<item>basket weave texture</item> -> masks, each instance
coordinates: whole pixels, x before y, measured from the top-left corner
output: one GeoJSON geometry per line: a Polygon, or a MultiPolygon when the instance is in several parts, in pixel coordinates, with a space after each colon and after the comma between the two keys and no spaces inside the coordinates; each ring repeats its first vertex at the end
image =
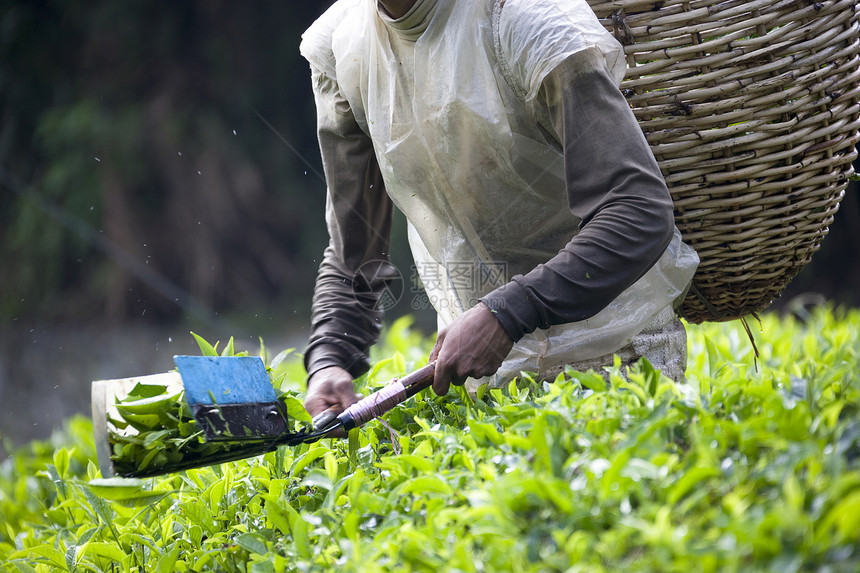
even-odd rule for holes
{"type": "Polygon", "coordinates": [[[860,122],[860,40],[857,2],[845,0],[743,0],[683,2],[606,1],[588,0],[598,17],[623,45],[629,67],[622,88],[656,156],[674,199],[676,223],[686,242],[698,251],[701,262],[688,294],[678,312],[690,322],[733,320],[767,308],[817,251],[838,208],[853,169],[860,122]]]}

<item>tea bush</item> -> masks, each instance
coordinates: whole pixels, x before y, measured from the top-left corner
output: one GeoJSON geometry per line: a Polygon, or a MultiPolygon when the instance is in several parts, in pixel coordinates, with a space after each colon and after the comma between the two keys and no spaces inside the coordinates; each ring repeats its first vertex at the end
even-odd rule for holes
{"type": "MultiPolygon", "coordinates": [[[[472,397],[461,391],[441,399],[426,391],[344,439],[286,448],[252,459],[156,478],[98,485],[90,419],[74,418],[53,439],[16,450],[0,467],[0,557],[3,571],[222,571],[235,572],[326,571],[852,571],[860,570],[860,343],[858,311],[820,309],[803,318],[766,315],[755,329],[758,360],[740,323],[689,326],[688,383],[676,385],[643,361],[625,377],[613,367],[609,386],[595,373],[567,372],[552,383],[528,378],[472,397]]],[[[370,372],[359,381],[365,391],[423,363],[431,345],[400,320],[389,329],[370,372]]],[[[283,353],[273,360],[261,349],[276,385],[299,396],[303,374],[299,358],[283,353]]]]}

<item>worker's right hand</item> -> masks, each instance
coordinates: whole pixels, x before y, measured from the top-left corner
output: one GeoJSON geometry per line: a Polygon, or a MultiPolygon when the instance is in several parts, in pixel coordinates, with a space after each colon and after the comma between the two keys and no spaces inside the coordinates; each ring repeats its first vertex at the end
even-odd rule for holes
{"type": "Polygon", "coordinates": [[[451,384],[462,386],[468,376],[478,378],[494,374],[512,349],[514,343],[490,308],[480,302],[453,321],[450,325],[439,332],[436,343],[428,359],[436,362],[433,386],[434,392],[439,396],[447,394],[451,384]]]}
{"type": "MultiPolygon", "coordinates": [[[[308,389],[304,404],[306,410],[314,418],[330,409],[334,415],[338,414],[361,399],[361,395],[356,393],[352,377],[348,371],[338,366],[329,366],[314,373],[308,381],[308,389]]],[[[342,432],[331,432],[333,437],[346,435],[342,432]]]]}

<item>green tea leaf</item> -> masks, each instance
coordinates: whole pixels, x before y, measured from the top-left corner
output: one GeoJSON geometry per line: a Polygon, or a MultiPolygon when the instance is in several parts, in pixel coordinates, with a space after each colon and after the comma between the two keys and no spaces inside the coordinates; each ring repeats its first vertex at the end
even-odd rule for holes
{"type": "Polygon", "coordinates": [[[139,479],[114,477],[116,478],[98,478],[83,485],[100,498],[112,501],[127,507],[139,507],[155,504],[172,492],[166,491],[152,491],[146,487],[147,481],[139,479]]]}
{"type": "Polygon", "coordinates": [[[86,484],[92,492],[102,498],[112,500],[125,499],[129,499],[141,494],[151,493],[145,489],[148,482],[146,480],[129,478],[113,477],[115,478],[98,478],[90,481],[86,484]]]}
{"type": "Polygon", "coordinates": [[[720,354],[716,346],[710,338],[704,335],[704,342],[707,350],[708,364],[708,374],[710,377],[714,377],[718,376],[719,368],[720,354]]]}
{"type": "Polygon", "coordinates": [[[438,477],[434,476],[420,476],[409,480],[399,486],[395,491],[397,495],[405,495],[409,493],[417,493],[421,494],[434,493],[439,493],[445,496],[450,496],[454,493],[451,487],[445,481],[438,477]]]}
{"type": "Polygon", "coordinates": [[[823,540],[823,535],[827,533],[835,526],[837,532],[841,538],[847,541],[852,541],[856,543],[860,538],[857,533],[860,531],[860,490],[852,493],[843,499],[839,500],[837,504],[824,516],[818,529],[819,534],[823,540]]]}
{"type": "Polygon", "coordinates": [[[9,560],[15,560],[25,558],[32,554],[43,557],[53,564],[61,568],[67,568],[67,563],[64,554],[50,545],[44,544],[39,544],[10,554],[8,557],[9,560]]]}
{"type": "Polygon", "coordinates": [[[120,548],[113,544],[102,542],[88,542],[80,552],[80,557],[82,558],[89,555],[97,555],[108,559],[118,564],[122,563],[126,556],[126,555],[120,548]]]}
{"type": "Polygon", "coordinates": [[[65,555],[65,563],[67,570],[73,573],[76,571],[76,567],[78,558],[78,547],[75,545],[70,545],[67,549],[65,555]]]}
{"type": "Polygon", "coordinates": [[[125,399],[127,401],[133,402],[139,399],[143,399],[155,397],[167,393],[167,387],[160,384],[147,384],[138,382],[127,395],[125,399]]]}
{"type": "Polygon", "coordinates": [[[325,472],[317,469],[315,469],[308,472],[306,476],[302,480],[302,485],[318,487],[328,490],[332,489],[332,482],[325,472]]]}
{"type": "Polygon", "coordinates": [[[221,353],[221,356],[235,356],[234,343],[234,338],[231,336],[229,339],[227,344],[221,353]]]}
{"type": "Polygon", "coordinates": [[[718,469],[711,467],[703,467],[699,466],[687,470],[670,490],[666,500],[671,504],[675,504],[695,486],[705,479],[713,477],[717,477],[721,474],[718,469]]]}
{"type": "Polygon", "coordinates": [[[244,533],[236,537],[236,543],[244,549],[253,554],[266,555],[268,552],[266,541],[261,535],[254,533],[244,533]]]}
{"type": "Polygon", "coordinates": [[[208,342],[200,336],[193,332],[191,333],[198,345],[203,356],[219,356],[218,352],[215,346],[213,346],[208,342]]]}
{"type": "Polygon", "coordinates": [[[295,348],[289,348],[283,350],[274,357],[269,365],[272,370],[276,369],[294,352],[295,348]]]}
{"type": "Polygon", "coordinates": [[[312,418],[305,408],[302,401],[292,396],[285,395],[280,398],[282,403],[286,406],[287,415],[289,419],[310,424],[312,422],[312,418]]]}
{"type": "Polygon", "coordinates": [[[174,573],[177,569],[175,568],[181,548],[177,546],[175,546],[165,553],[158,559],[155,569],[156,573],[174,573]]]}
{"type": "Polygon", "coordinates": [[[116,404],[116,408],[122,415],[131,414],[158,414],[170,408],[173,402],[179,399],[180,392],[172,394],[160,394],[134,400],[124,400],[116,404]]]}
{"type": "Polygon", "coordinates": [[[53,458],[57,473],[60,478],[65,478],[68,472],[69,464],[69,452],[65,448],[61,448],[55,452],[53,458]]]}

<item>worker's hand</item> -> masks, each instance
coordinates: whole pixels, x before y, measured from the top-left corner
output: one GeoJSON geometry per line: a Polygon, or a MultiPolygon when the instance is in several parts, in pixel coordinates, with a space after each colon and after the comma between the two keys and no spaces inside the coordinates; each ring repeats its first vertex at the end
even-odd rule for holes
{"type": "Polygon", "coordinates": [[[439,332],[436,343],[430,355],[430,360],[436,362],[433,390],[439,396],[447,393],[451,384],[462,385],[469,376],[478,378],[495,373],[513,346],[513,342],[486,304],[480,303],[464,313],[446,328],[439,332]]]}
{"type": "MultiPolygon", "coordinates": [[[[339,366],[330,366],[315,372],[308,382],[308,389],[304,404],[306,410],[313,418],[329,410],[335,415],[343,411],[351,405],[360,400],[362,396],[355,392],[353,379],[349,372],[339,366]]],[[[341,430],[327,434],[333,437],[342,437],[347,434],[341,430]]]]}

